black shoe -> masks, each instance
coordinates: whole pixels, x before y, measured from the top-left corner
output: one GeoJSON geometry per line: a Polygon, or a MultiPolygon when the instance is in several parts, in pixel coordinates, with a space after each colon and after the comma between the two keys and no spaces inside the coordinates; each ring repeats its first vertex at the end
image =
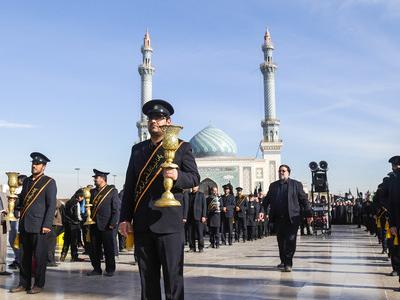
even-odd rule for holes
{"type": "Polygon", "coordinates": [[[387,250],[382,250],[382,253],[380,254],[387,254],[387,250]]]}
{"type": "Polygon", "coordinates": [[[9,290],[10,293],[13,293],[24,292],[28,290],[23,286],[21,285],[18,285],[18,286],[9,290]]]}
{"type": "Polygon", "coordinates": [[[281,271],[286,272],[292,272],[292,267],[290,266],[285,266],[283,270],[281,271]]]}
{"type": "Polygon", "coordinates": [[[195,249],[192,248],[187,251],[190,253],[196,252],[195,249]]]}
{"type": "Polygon", "coordinates": [[[60,257],[60,262],[64,262],[66,258],[67,254],[66,253],[62,253],[60,257]]]}
{"type": "Polygon", "coordinates": [[[47,263],[47,267],[56,267],[59,265],[55,262],[50,262],[52,263],[47,263]]]}
{"type": "Polygon", "coordinates": [[[221,247],[218,245],[216,245],[215,248],[217,248],[217,249],[221,247]]]}
{"type": "Polygon", "coordinates": [[[19,268],[19,264],[15,261],[7,266],[10,267],[8,268],[15,270],[19,268]]]}
{"type": "Polygon", "coordinates": [[[285,265],[282,263],[281,263],[277,265],[277,268],[280,269],[284,269],[285,265]]]}
{"type": "Polygon", "coordinates": [[[102,272],[99,272],[94,270],[92,271],[87,273],[86,275],[89,276],[97,276],[102,275],[102,272]]]}
{"type": "Polygon", "coordinates": [[[12,273],[7,271],[2,271],[4,272],[0,272],[0,276],[8,276],[12,275],[12,273]]]}
{"type": "Polygon", "coordinates": [[[114,272],[106,272],[105,271],[104,276],[110,277],[114,276],[114,272]]]}
{"type": "Polygon", "coordinates": [[[203,253],[204,251],[202,247],[201,249],[199,249],[198,253],[199,251],[199,253],[203,253]]]}
{"type": "Polygon", "coordinates": [[[210,247],[215,248],[215,245],[213,244],[210,245],[212,246],[210,247]]]}
{"type": "Polygon", "coordinates": [[[43,289],[39,287],[35,286],[33,288],[27,291],[27,294],[36,294],[41,293],[43,289]]]}

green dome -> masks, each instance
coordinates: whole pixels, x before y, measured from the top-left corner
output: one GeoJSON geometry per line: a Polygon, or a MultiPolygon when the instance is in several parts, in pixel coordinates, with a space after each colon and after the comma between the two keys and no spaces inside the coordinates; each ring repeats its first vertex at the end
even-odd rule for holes
{"type": "Polygon", "coordinates": [[[193,153],[196,158],[209,157],[232,157],[236,156],[237,152],[237,148],[236,144],[233,139],[229,136],[223,131],[215,127],[210,125],[205,128],[195,135],[190,141],[193,151],[193,153]]]}

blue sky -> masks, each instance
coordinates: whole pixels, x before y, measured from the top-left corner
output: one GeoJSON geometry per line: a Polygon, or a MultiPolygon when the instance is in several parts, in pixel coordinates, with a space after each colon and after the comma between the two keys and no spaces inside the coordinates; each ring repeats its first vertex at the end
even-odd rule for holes
{"type": "Polygon", "coordinates": [[[390,169],[387,159],[394,154],[400,154],[398,105],[400,100],[400,2],[394,0],[288,1],[24,1],[0,2],[0,134],[2,142],[0,161],[0,182],[6,182],[5,172],[14,170],[29,174],[30,152],[41,151],[51,158],[47,173],[57,179],[60,197],[69,196],[77,186],[74,167],[80,167],[80,184],[91,183],[92,167],[115,174],[118,189],[122,185],[131,146],[137,139],[136,122],[139,116],[140,80],[137,67],[141,60],[140,48],[145,30],[149,28],[154,50],[153,63],[156,68],[153,84],[153,96],[168,99],[176,106],[175,122],[184,125],[183,138],[188,139],[210,123],[222,129],[235,139],[241,156],[255,156],[262,133],[260,122],[263,117],[263,94],[262,77],[259,66],[263,59],[261,48],[265,27],[270,29],[275,46],[275,62],[279,65],[276,78],[277,112],[281,122],[281,135],[284,141],[282,160],[293,167],[293,177],[310,182],[308,163],[313,160],[326,159],[330,165],[329,179],[332,191],[344,192],[349,188],[373,189],[390,169]]]}

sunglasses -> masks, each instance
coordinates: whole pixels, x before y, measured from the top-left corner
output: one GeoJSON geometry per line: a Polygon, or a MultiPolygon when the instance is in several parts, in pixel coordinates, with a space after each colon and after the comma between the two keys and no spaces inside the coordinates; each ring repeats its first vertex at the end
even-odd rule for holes
{"type": "Polygon", "coordinates": [[[148,117],[149,122],[150,121],[154,120],[155,121],[160,121],[166,119],[167,119],[164,115],[158,114],[160,115],[152,115],[148,117]]]}

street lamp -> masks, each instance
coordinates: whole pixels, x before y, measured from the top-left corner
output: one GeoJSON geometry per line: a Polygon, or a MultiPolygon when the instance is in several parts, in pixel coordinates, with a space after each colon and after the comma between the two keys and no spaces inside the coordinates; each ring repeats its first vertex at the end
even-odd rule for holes
{"type": "Polygon", "coordinates": [[[77,187],[79,188],[80,187],[79,178],[79,174],[80,168],[76,168],[74,169],[77,173],[77,187]]]}

